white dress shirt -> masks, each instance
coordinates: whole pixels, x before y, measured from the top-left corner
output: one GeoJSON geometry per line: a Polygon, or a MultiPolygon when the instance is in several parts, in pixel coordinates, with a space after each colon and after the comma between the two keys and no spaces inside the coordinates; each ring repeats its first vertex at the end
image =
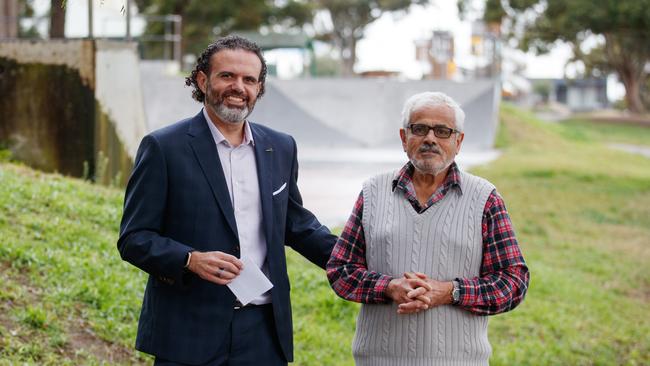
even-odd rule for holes
{"type": "MultiPolygon", "coordinates": [[[[267,244],[262,223],[262,212],[260,192],[254,148],[253,136],[248,122],[244,121],[244,136],[241,144],[235,147],[231,145],[211,120],[204,107],[203,113],[215,142],[231,200],[239,237],[241,258],[249,258],[268,276],[268,269],[266,264],[267,244]]],[[[264,304],[272,302],[269,291],[251,301],[252,304],[264,304]]]]}

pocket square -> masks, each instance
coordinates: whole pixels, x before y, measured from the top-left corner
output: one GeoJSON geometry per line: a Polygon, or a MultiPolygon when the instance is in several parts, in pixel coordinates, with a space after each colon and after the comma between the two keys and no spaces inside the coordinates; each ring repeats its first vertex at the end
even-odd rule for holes
{"type": "Polygon", "coordinates": [[[285,189],[287,184],[286,185],[286,181],[281,187],[272,193],[273,196],[275,196],[281,192],[285,189]]]}

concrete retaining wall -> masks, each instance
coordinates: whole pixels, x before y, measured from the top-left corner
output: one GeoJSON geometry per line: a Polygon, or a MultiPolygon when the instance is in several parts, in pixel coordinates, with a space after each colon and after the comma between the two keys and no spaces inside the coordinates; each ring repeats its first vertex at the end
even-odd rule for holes
{"type": "Polygon", "coordinates": [[[44,171],[57,171],[63,174],[93,179],[99,182],[123,184],[128,177],[137,148],[137,144],[145,133],[145,118],[143,108],[136,47],[134,43],[83,40],[30,41],[0,41],[0,144],[10,149],[15,158],[44,171]]]}

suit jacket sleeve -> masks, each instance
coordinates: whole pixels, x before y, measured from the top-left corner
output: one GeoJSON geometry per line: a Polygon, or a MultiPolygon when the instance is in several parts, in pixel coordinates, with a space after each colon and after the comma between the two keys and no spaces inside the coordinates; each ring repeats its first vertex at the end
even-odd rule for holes
{"type": "Polygon", "coordinates": [[[117,245],[122,258],[160,280],[170,285],[182,285],[186,255],[192,248],[162,235],[165,219],[167,196],[167,171],[164,153],[155,137],[149,134],[142,141],[137,154],[133,171],[128,183],[126,191],[123,215],[120,228],[120,235],[117,245]]]}
{"type": "Polygon", "coordinates": [[[321,224],[311,212],[302,206],[302,199],[297,184],[298,173],[297,150],[295,140],[292,139],[293,147],[293,152],[287,214],[286,227],[285,231],[287,244],[306,258],[315,264],[324,269],[330,256],[337,237],[332,234],[327,227],[321,224]]]}

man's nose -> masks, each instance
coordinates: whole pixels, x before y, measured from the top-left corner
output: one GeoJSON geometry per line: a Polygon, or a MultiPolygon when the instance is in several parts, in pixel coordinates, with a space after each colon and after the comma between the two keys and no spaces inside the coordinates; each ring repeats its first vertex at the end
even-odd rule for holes
{"type": "Polygon", "coordinates": [[[424,141],[431,143],[435,143],[436,141],[436,139],[435,134],[433,129],[429,129],[427,133],[424,137],[424,141]]]}
{"type": "Polygon", "coordinates": [[[235,90],[239,92],[243,92],[244,90],[244,86],[243,79],[241,78],[235,78],[231,84],[231,86],[230,84],[231,89],[235,90]]]}

